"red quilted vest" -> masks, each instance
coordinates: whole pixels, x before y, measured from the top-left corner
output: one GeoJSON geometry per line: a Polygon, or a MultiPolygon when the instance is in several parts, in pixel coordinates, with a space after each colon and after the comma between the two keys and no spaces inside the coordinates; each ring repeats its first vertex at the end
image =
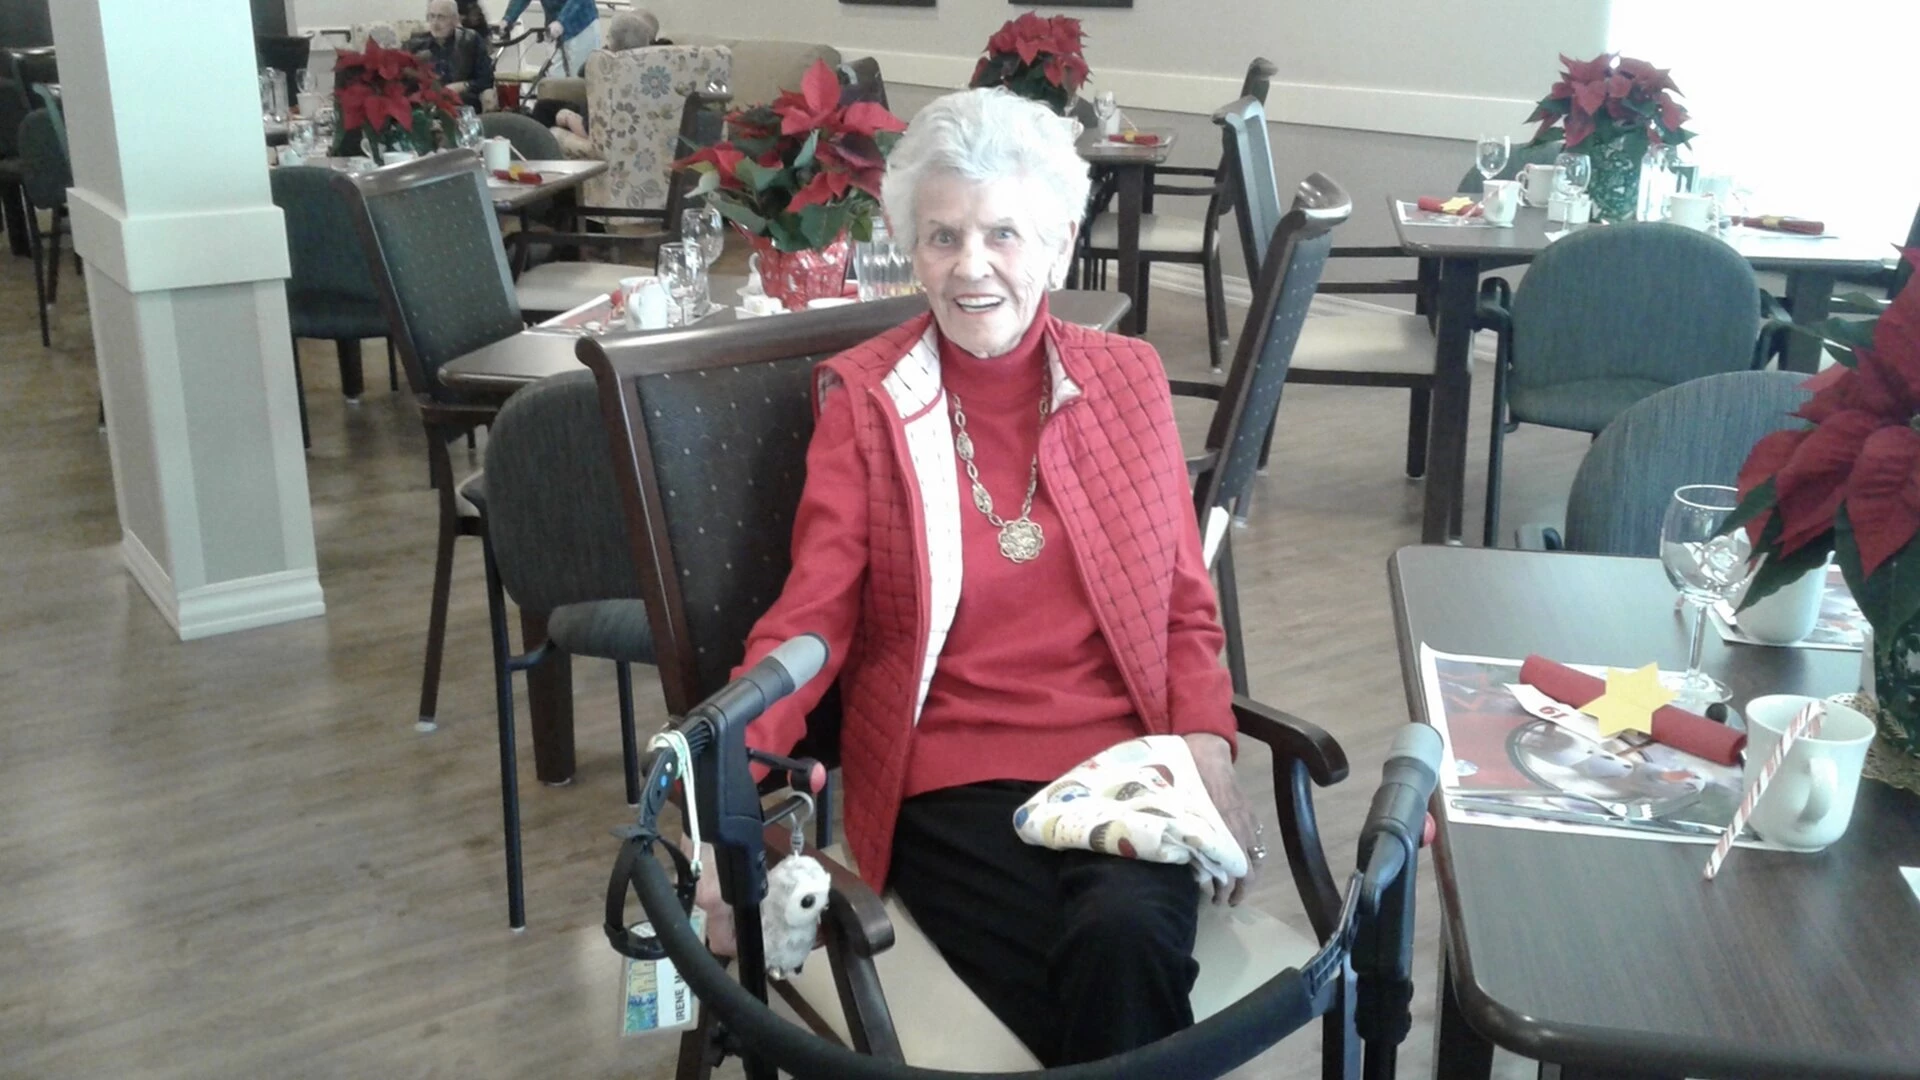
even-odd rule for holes
{"type": "MultiPolygon", "coordinates": [[[[1066,374],[1083,392],[1056,411],[1040,437],[1041,476],[1068,530],[1079,573],[1147,732],[1171,731],[1168,650],[1170,594],[1181,531],[1197,531],[1163,365],[1147,344],[1050,319],[1047,334],[1066,374]]],[[[860,873],[877,890],[884,887],[920,697],[917,692],[927,658],[931,580],[918,481],[907,453],[904,423],[880,383],[928,331],[929,314],[824,362],[821,371],[839,379],[855,403],[856,441],[867,472],[867,566],[856,635],[840,673],[844,714],[841,742],[847,838],[860,873]]],[[[804,717],[826,688],[817,680],[755,723],[748,736],[755,745],[783,751],[800,736],[804,717]]],[[[799,626],[783,626],[780,611],[803,599],[784,595],[754,632],[745,663],[752,663],[799,626]]],[[[1222,732],[1232,738],[1225,675],[1214,660],[1218,684],[1203,679],[1204,696],[1216,697],[1222,732]]]]}

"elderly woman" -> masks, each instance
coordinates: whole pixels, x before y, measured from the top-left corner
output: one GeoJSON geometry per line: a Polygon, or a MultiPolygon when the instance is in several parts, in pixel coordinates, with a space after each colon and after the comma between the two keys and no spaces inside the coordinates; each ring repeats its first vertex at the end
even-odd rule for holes
{"type": "Polygon", "coordinates": [[[1189,868],[1027,846],[1014,833],[1013,812],[1042,786],[1110,745],[1146,734],[1184,735],[1213,801],[1240,843],[1255,852],[1255,824],[1234,779],[1229,680],[1163,367],[1146,343],[1072,326],[1049,315],[1047,293],[1063,279],[1090,184],[1069,121],[998,88],[942,96],[917,115],[891,154],[881,194],[894,237],[908,246],[932,311],[822,365],[790,579],[747,643],[750,663],[795,633],[821,633],[832,650],[828,670],[749,728],[751,744],[783,753],[803,734],[805,716],[836,677],[842,690],[847,837],[862,877],[895,893],[969,988],[1047,1065],[1099,1059],[1189,1026],[1198,887],[1189,868]]]}
{"type": "MultiPolygon", "coordinates": [[[[599,157],[590,140],[588,113],[584,101],[561,104],[543,100],[534,106],[534,116],[549,125],[565,156],[572,159],[593,159],[599,157]]],[[[605,50],[611,52],[648,47],[655,43],[659,28],[658,18],[644,9],[634,9],[614,16],[608,21],[605,50]]]]}

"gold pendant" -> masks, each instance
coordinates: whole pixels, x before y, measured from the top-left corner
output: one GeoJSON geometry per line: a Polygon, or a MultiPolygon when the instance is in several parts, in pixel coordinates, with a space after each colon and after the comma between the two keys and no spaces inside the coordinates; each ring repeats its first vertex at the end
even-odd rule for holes
{"type": "Polygon", "coordinates": [[[1023,518],[1009,522],[999,531],[998,538],[999,547],[1003,556],[1016,563],[1031,561],[1037,557],[1044,545],[1044,537],[1041,527],[1036,523],[1023,518]]]}

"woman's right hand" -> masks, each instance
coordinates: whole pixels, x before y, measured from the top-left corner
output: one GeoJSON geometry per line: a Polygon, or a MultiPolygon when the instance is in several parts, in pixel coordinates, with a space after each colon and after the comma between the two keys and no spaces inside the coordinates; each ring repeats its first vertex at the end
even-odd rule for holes
{"type": "MultiPolygon", "coordinates": [[[[701,843],[699,857],[704,871],[696,884],[695,905],[706,917],[706,940],[710,952],[717,957],[734,957],[737,951],[733,909],[725,903],[722,897],[715,867],[715,853],[711,844],[701,843]]],[[[691,856],[689,839],[683,835],[679,843],[682,853],[691,856]]]]}

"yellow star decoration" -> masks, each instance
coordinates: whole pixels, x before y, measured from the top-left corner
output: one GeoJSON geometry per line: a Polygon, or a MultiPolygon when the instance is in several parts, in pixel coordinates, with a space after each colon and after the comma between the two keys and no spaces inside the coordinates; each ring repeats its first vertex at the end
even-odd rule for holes
{"type": "Polygon", "coordinates": [[[1628,730],[1651,734],[1653,712],[1675,698],[1675,694],[1660,685],[1657,664],[1650,663],[1639,669],[1631,671],[1608,668],[1605,693],[1580,709],[1595,719],[1601,737],[1611,737],[1628,730]]]}

